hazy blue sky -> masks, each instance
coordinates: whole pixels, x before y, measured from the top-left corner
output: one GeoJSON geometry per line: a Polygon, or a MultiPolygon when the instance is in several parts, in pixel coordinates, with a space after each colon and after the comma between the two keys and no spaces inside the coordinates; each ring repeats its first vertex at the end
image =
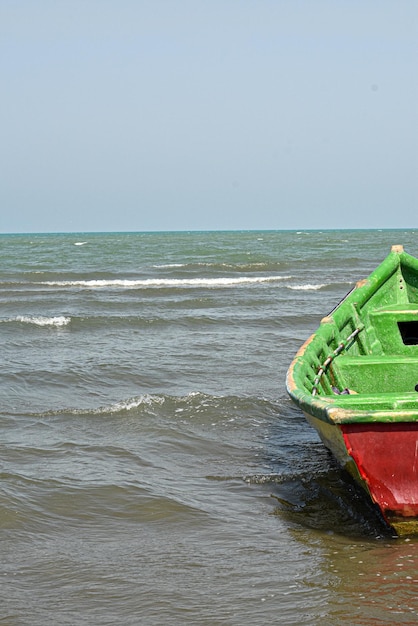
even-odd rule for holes
{"type": "Polygon", "coordinates": [[[418,199],[418,0],[0,0],[0,75],[1,83],[0,232],[143,230],[417,227],[418,199]]]}

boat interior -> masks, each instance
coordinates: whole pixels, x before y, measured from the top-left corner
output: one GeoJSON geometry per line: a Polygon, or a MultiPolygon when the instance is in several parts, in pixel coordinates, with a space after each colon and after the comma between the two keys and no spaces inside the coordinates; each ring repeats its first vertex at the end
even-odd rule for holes
{"type": "Polygon", "coordinates": [[[307,341],[295,363],[296,377],[304,381],[304,392],[328,403],[355,410],[400,411],[416,410],[418,403],[418,260],[404,252],[402,246],[392,246],[392,252],[385,260],[368,278],[361,281],[322,321],[317,333],[307,341]]]}
{"type": "Polygon", "coordinates": [[[363,326],[358,335],[356,346],[334,357],[322,382],[322,394],[332,397],[339,395],[338,404],[367,409],[373,403],[376,409],[416,409],[418,399],[418,303],[409,304],[403,303],[399,305],[392,305],[370,311],[368,329],[363,326]]]}

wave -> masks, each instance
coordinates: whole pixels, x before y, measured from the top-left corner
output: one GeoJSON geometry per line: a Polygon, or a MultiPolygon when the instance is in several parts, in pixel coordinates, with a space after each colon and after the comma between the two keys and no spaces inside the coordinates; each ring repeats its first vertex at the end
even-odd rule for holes
{"type": "Polygon", "coordinates": [[[162,405],[170,398],[169,396],[159,395],[144,394],[139,396],[133,397],[125,400],[121,400],[109,405],[106,405],[93,408],[67,408],[55,410],[50,410],[39,413],[32,413],[26,414],[31,416],[40,418],[60,415],[87,416],[96,416],[110,414],[126,413],[142,407],[147,409],[151,409],[162,405]]]}
{"type": "Polygon", "coordinates": [[[255,262],[228,263],[224,262],[200,262],[178,263],[156,264],[152,266],[157,269],[167,269],[186,268],[189,270],[195,270],[203,268],[209,269],[212,271],[227,271],[240,272],[247,271],[251,272],[270,271],[281,271],[287,264],[283,262],[263,261],[255,262]]]}
{"type": "Polygon", "coordinates": [[[71,321],[71,317],[61,316],[46,317],[44,316],[16,316],[18,317],[0,320],[1,323],[9,322],[17,322],[27,324],[33,324],[37,326],[51,326],[60,327],[68,325],[71,321]]]}
{"type": "Polygon", "coordinates": [[[313,291],[322,289],[326,289],[345,288],[346,290],[350,289],[354,286],[355,282],[348,280],[341,280],[336,277],[334,281],[331,276],[328,283],[305,283],[289,284],[285,285],[287,289],[306,291],[313,291]]]}
{"type": "Polygon", "coordinates": [[[186,264],[182,263],[173,263],[169,264],[157,264],[153,265],[154,268],[161,269],[166,269],[175,268],[186,267],[186,264]]]}
{"type": "MultiPolygon", "coordinates": [[[[210,417],[211,422],[226,420],[230,422],[241,417],[246,414],[251,415],[251,424],[264,417],[271,417],[276,419],[277,415],[281,414],[279,402],[275,402],[264,398],[251,396],[245,397],[229,395],[223,396],[216,396],[197,391],[193,391],[185,395],[179,396],[160,394],[143,394],[118,401],[108,405],[80,408],[70,407],[42,412],[29,413],[19,412],[19,416],[24,415],[39,418],[51,417],[61,415],[86,416],[99,416],[129,413],[138,409],[146,413],[164,415],[171,420],[179,418],[198,421],[198,415],[203,419],[207,413],[210,417]]],[[[8,416],[14,416],[12,411],[8,416]]]]}
{"type": "Polygon", "coordinates": [[[121,279],[79,280],[45,281],[39,282],[36,284],[51,287],[64,287],[105,288],[159,288],[182,287],[212,287],[219,288],[240,285],[276,282],[292,279],[292,276],[264,276],[252,277],[248,276],[238,277],[198,278],[188,278],[176,279],[166,278],[160,279],[154,278],[134,280],[128,279],[121,279]]]}
{"type": "Polygon", "coordinates": [[[165,397],[146,394],[140,396],[117,402],[109,406],[104,407],[100,407],[90,412],[94,414],[115,413],[128,412],[144,405],[149,407],[162,405],[165,401],[165,397]]]}
{"type": "Polygon", "coordinates": [[[291,285],[287,285],[287,288],[294,290],[310,291],[314,290],[318,290],[328,286],[326,283],[320,283],[318,284],[305,284],[291,285]]]}

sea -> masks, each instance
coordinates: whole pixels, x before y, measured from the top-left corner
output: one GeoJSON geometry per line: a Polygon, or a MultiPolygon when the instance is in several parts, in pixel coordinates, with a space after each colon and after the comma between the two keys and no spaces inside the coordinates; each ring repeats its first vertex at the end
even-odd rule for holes
{"type": "Polygon", "coordinates": [[[267,625],[343,625],[418,624],[418,537],[395,538],[374,508],[342,472],[286,394],[285,374],[297,349],[358,280],[368,275],[397,243],[418,257],[418,230],[341,230],[316,231],[0,234],[0,540],[0,623],[8,626],[267,625]]]}

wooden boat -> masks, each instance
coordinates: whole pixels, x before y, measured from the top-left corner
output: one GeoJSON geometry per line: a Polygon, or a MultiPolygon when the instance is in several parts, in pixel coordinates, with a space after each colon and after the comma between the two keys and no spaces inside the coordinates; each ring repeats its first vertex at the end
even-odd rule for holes
{"type": "Polygon", "coordinates": [[[288,371],[286,385],[289,394],[339,462],[365,490],[380,510],[387,523],[399,534],[418,533],[418,260],[405,252],[402,246],[397,245],[371,275],[357,284],[328,316],[323,318],[318,329],[304,344],[297,353],[288,371]]]}

